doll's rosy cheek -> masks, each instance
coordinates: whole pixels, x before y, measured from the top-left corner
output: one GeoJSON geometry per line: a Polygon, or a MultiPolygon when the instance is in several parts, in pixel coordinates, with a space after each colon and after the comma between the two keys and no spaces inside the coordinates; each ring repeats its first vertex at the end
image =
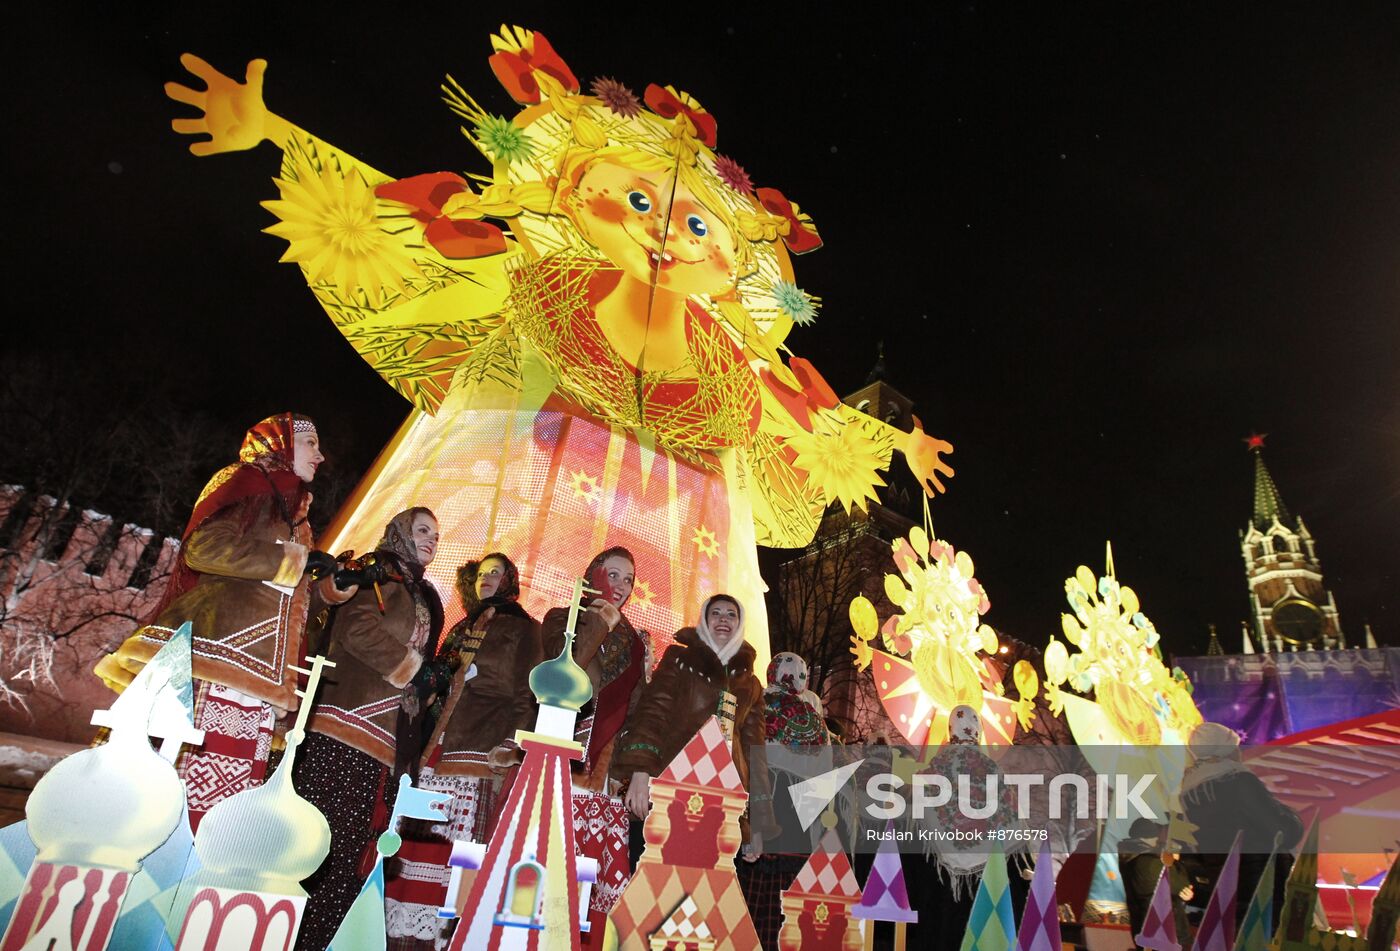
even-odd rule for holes
{"type": "Polygon", "coordinates": [[[588,215],[596,220],[608,223],[615,224],[622,222],[625,218],[627,213],[622,203],[603,195],[588,198],[585,204],[585,208],[588,215]]]}

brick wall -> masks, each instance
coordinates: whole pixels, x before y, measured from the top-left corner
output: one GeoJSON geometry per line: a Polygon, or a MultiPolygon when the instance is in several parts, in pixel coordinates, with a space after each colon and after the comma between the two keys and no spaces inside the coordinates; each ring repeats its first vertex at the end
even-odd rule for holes
{"type": "Polygon", "coordinates": [[[0,731],[81,744],[95,732],[89,723],[92,710],[109,706],[114,695],[91,672],[97,660],[121,642],[160,599],[179,544],[136,525],[119,523],[106,514],[72,508],[14,486],[0,486],[0,663],[0,731]]]}

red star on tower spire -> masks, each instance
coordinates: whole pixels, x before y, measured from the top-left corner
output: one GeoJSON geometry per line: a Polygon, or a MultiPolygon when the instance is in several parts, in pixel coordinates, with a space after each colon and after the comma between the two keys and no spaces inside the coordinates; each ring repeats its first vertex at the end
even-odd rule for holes
{"type": "Polygon", "coordinates": [[[1266,439],[1268,434],[1253,433],[1242,440],[1246,445],[1248,450],[1252,451],[1264,448],[1266,439]]]}

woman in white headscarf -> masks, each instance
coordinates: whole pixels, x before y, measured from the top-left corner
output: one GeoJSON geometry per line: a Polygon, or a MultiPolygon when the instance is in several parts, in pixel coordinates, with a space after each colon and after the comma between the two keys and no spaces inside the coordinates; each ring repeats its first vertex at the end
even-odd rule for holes
{"type": "MultiPolygon", "coordinates": [[[[753,671],[756,650],[743,639],[743,609],[734,597],[720,593],[704,601],[697,624],[677,632],[630,717],[612,763],[613,776],[627,784],[626,805],[640,819],[649,811],[649,780],[663,770],[711,716],[717,716],[732,741],[733,758],[744,786],[751,791],[747,749],[765,743],[763,689],[753,671]]],[[[743,842],[749,839],[746,820],[743,829],[743,842]]]]}

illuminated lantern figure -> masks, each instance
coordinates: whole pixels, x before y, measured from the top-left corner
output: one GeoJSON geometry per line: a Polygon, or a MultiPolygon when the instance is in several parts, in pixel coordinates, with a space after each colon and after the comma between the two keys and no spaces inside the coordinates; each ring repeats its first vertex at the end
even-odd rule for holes
{"type": "MultiPolygon", "coordinates": [[[[327,547],[365,547],[379,525],[410,502],[431,507],[443,523],[439,566],[458,565],[475,552],[497,549],[519,553],[528,610],[537,615],[566,599],[572,566],[607,543],[630,548],[640,565],[668,567],[637,582],[630,610],[652,632],[675,632],[706,593],[725,589],[747,605],[763,603],[755,545],[805,546],[828,504],[864,507],[896,448],[930,493],[952,472],[939,456],[952,448],[915,425],[907,434],[844,405],[807,362],[779,354],[791,327],[812,321],[819,302],[795,285],[789,255],[821,246],[812,221],[777,190],[755,187],[738,162],[715,153],[716,120],[688,94],[652,84],[640,99],[619,82],[598,79],[588,93],[542,35],[513,27],[492,38],[494,73],[522,108],[513,118],[492,114],[450,80],[443,89],[469,140],[492,164],[474,185],[446,171],[395,180],[266,110],[262,96],[263,61],[250,64],[246,83],[236,83],[193,55],[181,60],[208,87],[205,92],[169,83],[167,94],[202,111],[201,117],[175,120],[176,131],[211,135],[190,148],[200,155],[255,147],[266,138],[284,151],[270,231],[289,242],[282,260],[297,263],[317,300],[349,343],[415,408],[349,504],[327,547]]],[[[766,619],[758,615],[749,636],[767,661],[766,619]]]]}
{"type": "Polygon", "coordinates": [[[782,892],[784,920],[779,936],[779,948],[783,951],[859,951],[863,945],[857,912],[862,895],[853,871],[834,831],[828,830],[821,842],[790,887],[782,892]]]}
{"type": "Polygon", "coordinates": [[[975,576],[971,556],[917,526],[892,543],[893,558],[899,573],[885,575],[884,588],[889,601],[901,609],[880,625],[874,605],[862,595],[852,600],[853,653],[861,670],[872,666],[877,693],[890,719],[911,744],[923,746],[945,735],[951,710],[962,704],[978,712],[989,743],[1010,744],[1016,733],[1016,715],[1012,703],[993,691],[984,658],[997,655],[1000,643],[994,630],[979,619],[991,608],[988,595],[975,576]],[[889,653],[870,646],[878,634],[889,653]]]}

